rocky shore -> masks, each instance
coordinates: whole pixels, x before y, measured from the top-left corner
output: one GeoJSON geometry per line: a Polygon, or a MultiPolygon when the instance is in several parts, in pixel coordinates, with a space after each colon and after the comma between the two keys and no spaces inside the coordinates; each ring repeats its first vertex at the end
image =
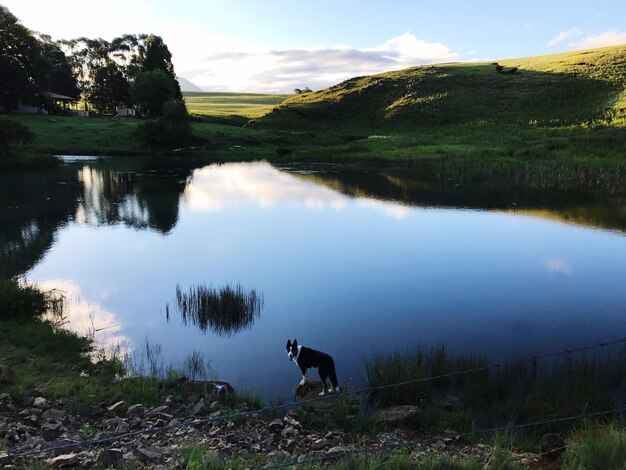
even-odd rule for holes
{"type": "MultiPolygon", "coordinates": [[[[50,468],[187,468],[187,456],[193,448],[212,453],[223,459],[236,458],[249,462],[251,467],[294,461],[300,462],[328,457],[327,464],[332,464],[333,459],[353,453],[372,453],[401,446],[416,460],[431,456],[452,459],[474,460],[486,466],[494,457],[495,448],[482,444],[472,445],[453,431],[448,431],[424,444],[415,444],[425,437],[418,435],[406,424],[420,416],[416,407],[400,407],[376,411],[375,418],[387,431],[374,434],[357,434],[338,429],[324,429],[302,425],[295,410],[287,411],[281,416],[254,413],[244,401],[231,408],[226,406],[226,392],[232,388],[223,382],[188,382],[183,387],[185,399],[182,403],[169,397],[159,406],[150,407],[121,401],[99,404],[79,413],[72,412],[64,399],[49,400],[44,387],[38,387],[36,396],[28,406],[18,405],[5,393],[0,394],[0,442],[4,442],[4,450],[0,450],[0,464],[5,468],[21,468],[29,461],[38,460],[50,468]],[[248,414],[245,418],[233,416],[242,412],[248,414]],[[16,459],[13,454],[30,454],[16,459]]],[[[519,453],[511,456],[518,463],[535,466],[539,459],[539,455],[519,453]]]]}

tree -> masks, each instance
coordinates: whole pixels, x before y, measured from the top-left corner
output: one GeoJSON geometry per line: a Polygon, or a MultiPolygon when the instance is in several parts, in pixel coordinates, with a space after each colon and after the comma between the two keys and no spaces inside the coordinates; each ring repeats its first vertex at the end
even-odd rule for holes
{"type": "Polygon", "coordinates": [[[40,89],[41,73],[40,65],[38,61],[41,56],[41,48],[39,43],[29,30],[20,24],[17,18],[5,7],[0,4],[0,109],[10,110],[16,107],[19,101],[29,104],[36,104],[38,99],[37,93],[40,89]]]}
{"type": "Polygon", "coordinates": [[[99,112],[110,112],[115,113],[116,107],[120,105],[124,105],[129,102],[129,84],[118,66],[114,63],[110,63],[105,66],[97,69],[94,76],[92,85],[88,95],[89,100],[91,101],[99,112]]]}
{"type": "Polygon", "coordinates": [[[27,126],[19,121],[0,116],[0,164],[12,157],[11,156],[10,147],[15,144],[24,144],[34,140],[34,135],[27,126]]]}
{"type": "Polygon", "coordinates": [[[177,80],[172,61],[172,56],[167,46],[163,41],[161,37],[152,34],[145,37],[144,41],[145,47],[145,56],[142,65],[142,71],[145,72],[157,70],[161,70],[167,74],[172,79],[175,84],[176,92],[175,99],[182,99],[182,94],[177,80]]]}
{"type": "Polygon", "coordinates": [[[139,73],[130,87],[130,95],[133,103],[136,104],[143,113],[149,116],[157,116],[161,114],[164,103],[170,100],[177,99],[177,91],[176,82],[163,71],[159,69],[139,73]]]}
{"type": "Polygon", "coordinates": [[[78,84],[73,72],[70,62],[58,43],[52,40],[50,36],[42,35],[38,35],[42,50],[42,69],[45,70],[42,79],[42,88],[47,91],[72,97],[77,97],[79,94],[78,84]]]}

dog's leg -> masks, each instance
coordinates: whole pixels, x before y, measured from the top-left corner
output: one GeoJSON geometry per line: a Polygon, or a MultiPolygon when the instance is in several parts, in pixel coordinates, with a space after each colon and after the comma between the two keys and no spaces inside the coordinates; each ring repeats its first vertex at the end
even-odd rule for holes
{"type": "Polygon", "coordinates": [[[298,386],[301,386],[305,384],[307,380],[308,376],[308,369],[303,369],[303,374],[302,379],[299,384],[298,386]]]}

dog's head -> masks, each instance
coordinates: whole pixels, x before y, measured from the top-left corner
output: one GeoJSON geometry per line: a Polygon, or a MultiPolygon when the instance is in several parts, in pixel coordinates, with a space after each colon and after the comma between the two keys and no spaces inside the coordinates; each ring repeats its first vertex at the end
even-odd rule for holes
{"type": "Polygon", "coordinates": [[[294,358],[297,359],[298,353],[298,348],[297,339],[294,339],[293,344],[290,339],[287,341],[286,350],[288,357],[290,361],[294,360],[294,358]]]}

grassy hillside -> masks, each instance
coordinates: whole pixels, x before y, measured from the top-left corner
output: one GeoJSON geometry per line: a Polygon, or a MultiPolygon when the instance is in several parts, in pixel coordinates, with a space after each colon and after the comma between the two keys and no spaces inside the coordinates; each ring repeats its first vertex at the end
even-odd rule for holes
{"type": "Polygon", "coordinates": [[[457,63],[423,66],[366,77],[357,77],[321,91],[294,96],[282,102],[271,113],[259,120],[261,125],[281,129],[307,128],[331,125],[336,128],[358,130],[410,130],[415,128],[457,124],[488,123],[542,126],[586,125],[595,123],[626,125],[626,45],[614,47],[546,56],[507,60],[494,63],[457,63]]]}
{"type": "Polygon", "coordinates": [[[185,102],[191,114],[219,117],[234,116],[241,116],[245,118],[252,119],[257,118],[266,114],[277,104],[291,95],[278,95],[243,93],[221,93],[199,92],[183,92],[185,102]]]}

